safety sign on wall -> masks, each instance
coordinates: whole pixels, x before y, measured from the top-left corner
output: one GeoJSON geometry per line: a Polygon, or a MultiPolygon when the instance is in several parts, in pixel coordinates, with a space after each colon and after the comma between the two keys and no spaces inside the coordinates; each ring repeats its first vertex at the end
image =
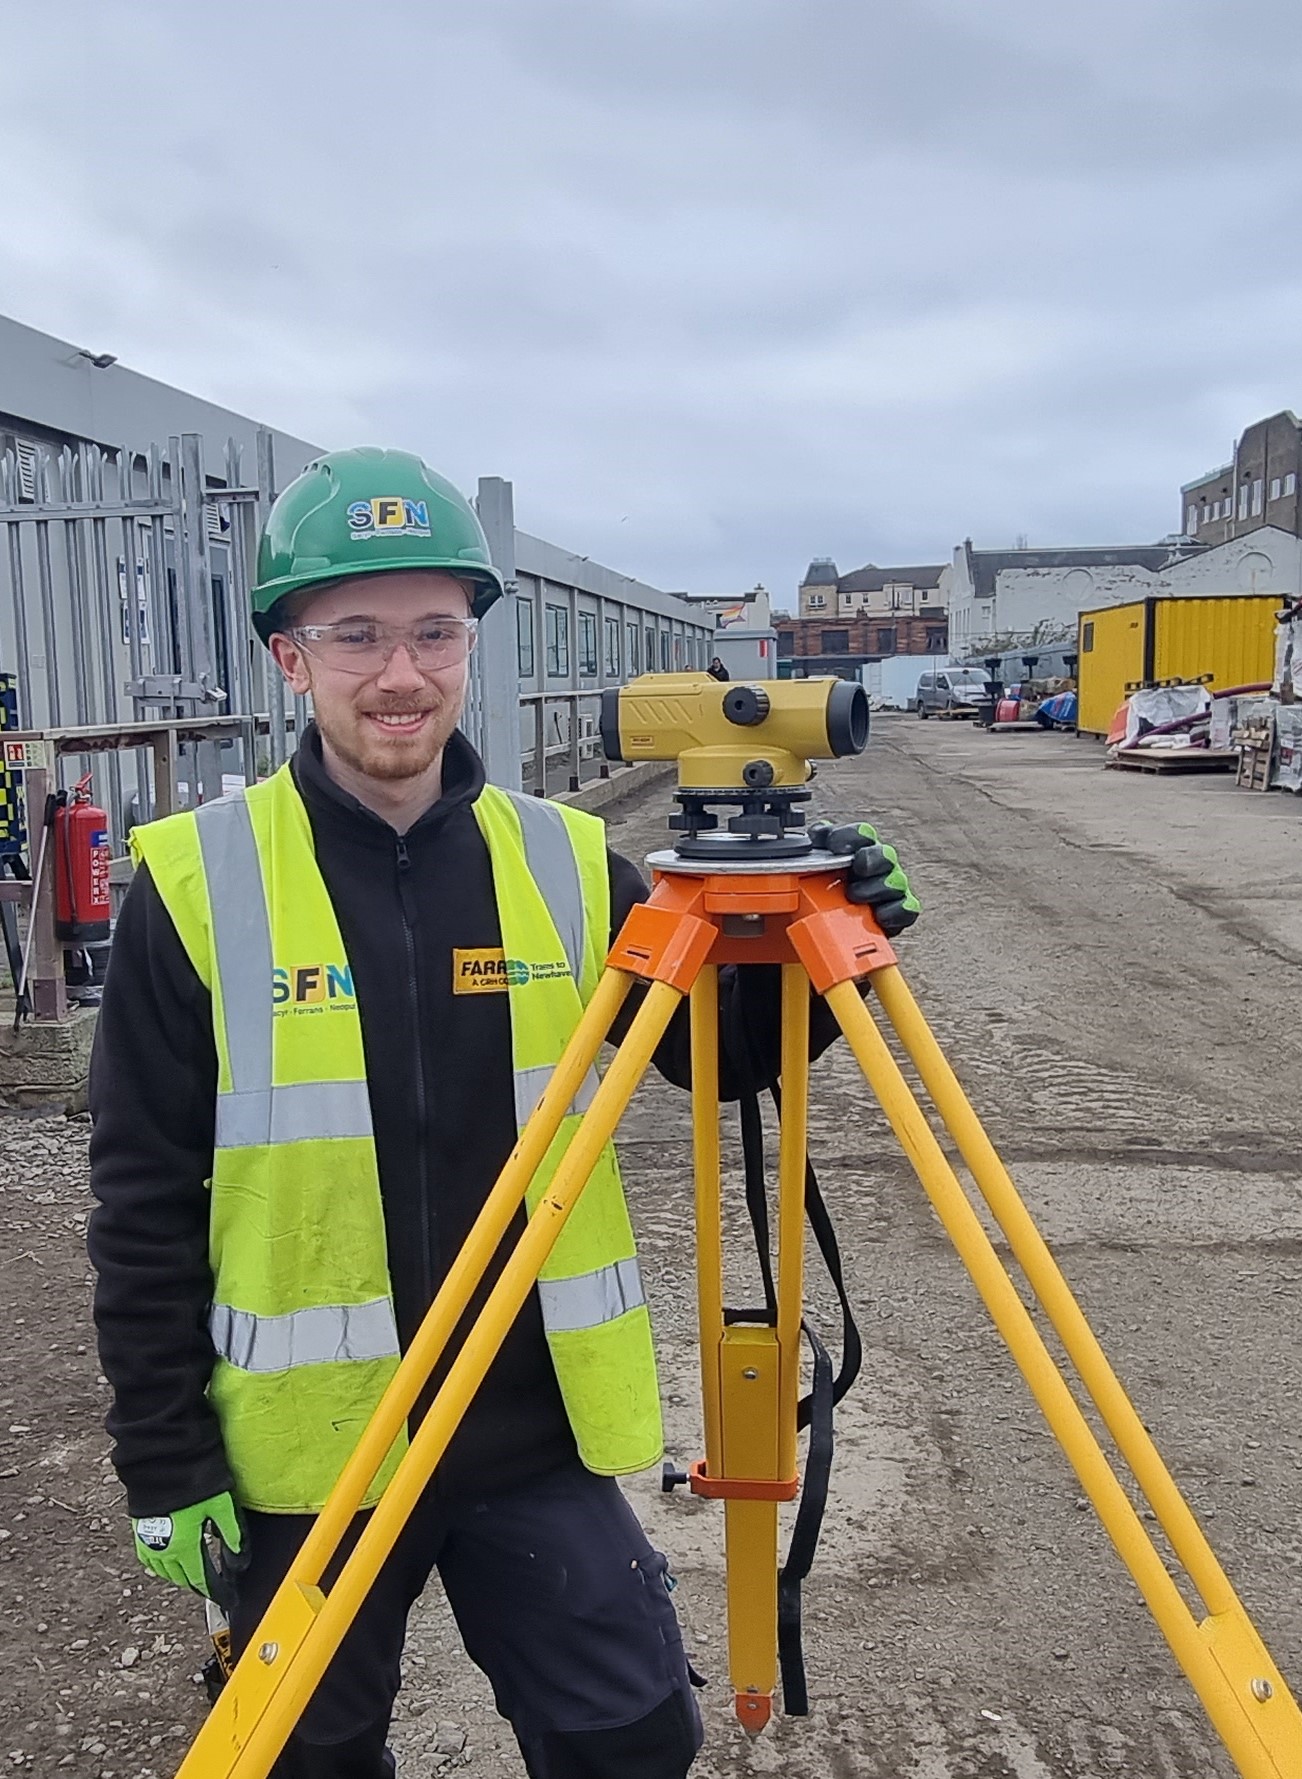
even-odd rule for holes
{"type": "Polygon", "coordinates": [[[6,771],[17,772],[48,770],[50,764],[48,743],[40,740],[4,740],[3,745],[3,764],[6,771]]]}

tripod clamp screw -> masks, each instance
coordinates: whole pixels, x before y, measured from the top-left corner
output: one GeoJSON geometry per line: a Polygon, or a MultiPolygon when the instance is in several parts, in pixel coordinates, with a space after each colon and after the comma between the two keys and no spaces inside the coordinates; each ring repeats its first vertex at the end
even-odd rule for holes
{"type": "Polygon", "coordinates": [[[672,1494],[677,1487],[687,1485],[689,1481],[688,1472],[677,1468],[671,1460],[665,1460],[662,1465],[661,1480],[661,1492],[665,1494],[672,1494]]]}

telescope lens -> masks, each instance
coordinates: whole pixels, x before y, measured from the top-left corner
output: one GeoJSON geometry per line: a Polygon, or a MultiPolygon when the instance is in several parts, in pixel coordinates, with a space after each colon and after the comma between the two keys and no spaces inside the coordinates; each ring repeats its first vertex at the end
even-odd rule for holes
{"type": "Polygon", "coordinates": [[[829,748],[833,758],[860,754],[866,746],[869,733],[869,706],[863,686],[840,680],[830,693],[827,708],[827,728],[829,748]]]}
{"type": "Polygon", "coordinates": [[[599,732],[606,760],[617,763],[622,763],[620,728],[620,687],[607,688],[601,695],[599,732]]]}

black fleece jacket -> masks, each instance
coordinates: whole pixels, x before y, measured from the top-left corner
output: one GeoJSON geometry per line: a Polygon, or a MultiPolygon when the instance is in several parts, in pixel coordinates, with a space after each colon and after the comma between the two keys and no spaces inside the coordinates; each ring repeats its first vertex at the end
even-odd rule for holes
{"type": "MultiPolygon", "coordinates": [[[[502,942],[489,858],[471,807],[484,785],[483,766],[467,740],[456,734],[445,755],[443,796],[404,836],[338,788],[324,770],[318,736],[309,728],[292,766],[352,970],[362,1030],[396,1316],[402,1345],[407,1346],[513,1146],[516,1133],[507,996],[452,994],[452,948],[495,947],[502,942]]],[[[114,1395],[106,1424],[115,1441],[114,1462],[135,1516],[169,1512],[231,1487],[220,1431],[206,1392],[214,1360],[207,1324],[212,1291],[207,1234],[217,1072],[210,1003],[146,868],[140,869],[122,903],[90,1069],[92,1187],[98,1201],[89,1231],[101,1363],[114,1395]]],[[[536,1295],[531,1294],[439,1467],[434,1486],[450,1494],[513,1487],[573,1458],[575,1449],[546,1345],[536,1295]]],[[[776,1076],[780,1037],[777,970],[723,971],[724,1029],[746,1030],[746,1078],[776,1076]]],[[[612,934],[648,891],[634,864],[609,854],[612,934]]],[[[680,1009],[654,1058],[659,1071],[677,1085],[691,1084],[686,1006],[680,1009]]],[[[466,1315],[469,1325],[523,1225],[522,1212],[466,1315]]],[[[817,1055],[836,1035],[822,1002],[815,1002],[812,1049],[817,1055]]],[[[739,1084],[725,1046],[720,1090],[734,1098],[739,1084]]],[[[612,1035],[618,1041],[641,999],[635,987],[612,1035]]]]}

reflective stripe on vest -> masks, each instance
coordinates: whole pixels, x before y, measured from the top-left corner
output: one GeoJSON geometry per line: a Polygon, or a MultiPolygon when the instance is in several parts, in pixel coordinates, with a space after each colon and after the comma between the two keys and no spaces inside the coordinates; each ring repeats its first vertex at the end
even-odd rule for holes
{"type": "Polygon", "coordinates": [[[264,1146],[310,1139],[370,1137],[372,1128],[366,1081],[314,1082],[277,1086],[272,1082],[273,947],[255,836],[243,790],[195,810],[196,824],[211,906],[213,943],[232,1086],[217,1097],[215,1143],[218,1149],[264,1146]]]}
{"type": "MultiPolygon", "coordinates": [[[[576,985],[583,980],[586,909],[573,845],[560,810],[550,802],[515,792],[508,793],[519,818],[527,866],[555,923],[576,985]]],[[[544,1326],[549,1334],[594,1328],[646,1303],[638,1260],[634,1256],[590,1273],[559,1280],[539,1279],[538,1289],[544,1326]]],[[[515,1070],[515,1109],[518,1128],[524,1129],[554,1071],[552,1064],[515,1070]]],[[[591,1104],[600,1081],[595,1069],[590,1069],[567,1112],[581,1115],[591,1104]]]]}
{"type": "Polygon", "coordinates": [[[577,863],[563,816],[552,803],[519,793],[507,792],[520,822],[526,861],[560,936],[570,971],[577,985],[582,982],[585,944],[585,906],[577,863]]]}
{"type": "Polygon", "coordinates": [[[538,1287],[544,1322],[549,1332],[565,1332],[595,1327],[618,1318],[646,1301],[637,1258],[629,1258],[586,1274],[560,1280],[539,1280],[538,1287]]]}
{"type": "Polygon", "coordinates": [[[324,1081],[219,1093],[216,1112],[215,1143],[217,1148],[238,1148],[317,1139],[370,1137],[371,1127],[369,1096],[366,1081],[324,1081]]]}
{"type": "Polygon", "coordinates": [[[380,1298],[363,1304],[317,1306],[281,1315],[262,1317],[221,1304],[213,1305],[208,1326],[217,1356],[246,1372],[269,1373],[320,1363],[398,1357],[400,1352],[396,1324],[390,1301],[380,1298]]]}
{"type": "MultiPolygon", "coordinates": [[[[552,1064],[516,1069],[514,1075],[516,1121],[518,1129],[523,1129],[555,1071],[552,1064]]],[[[599,1083],[595,1069],[590,1069],[568,1110],[571,1114],[581,1114],[590,1106],[599,1083]]]]}

